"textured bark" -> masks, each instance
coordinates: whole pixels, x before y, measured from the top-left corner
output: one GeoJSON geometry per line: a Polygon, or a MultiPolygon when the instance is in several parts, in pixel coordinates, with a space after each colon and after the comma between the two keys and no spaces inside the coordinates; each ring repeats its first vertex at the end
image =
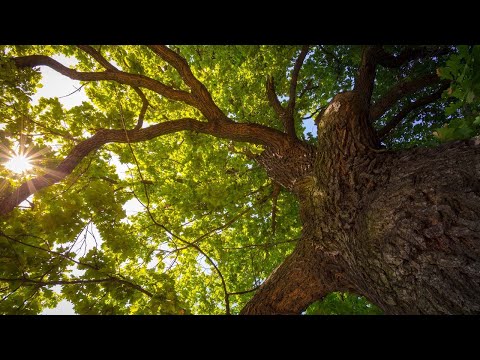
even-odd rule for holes
{"type": "Polygon", "coordinates": [[[270,276],[267,283],[258,290],[255,296],[256,301],[251,301],[242,309],[241,314],[298,314],[305,310],[312,302],[321,298],[333,291],[340,289],[347,289],[340,269],[336,262],[335,257],[325,253],[310,251],[315,246],[312,237],[305,235],[299,241],[295,250],[270,276]]]}
{"type": "Polygon", "coordinates": [[[296,181],[295,190],[300,202],[303,225],[309,241],[300,242],[293,254],[264,284],[243,310],[244,314],[269,313],[299,313],[311,302],[320,299],[329,291],[349,291],[366,297],[389,314],[463,314],[480,313],[480,140],[475,140],[451,143],[432,149],[417,149],[394,152],[377,149],[375,136],[366,124],[368,117],[363,110],[363,103],[353,92],[336,96],[320,120],[318,133],[319,144],[313,169],[296,181]],[[299,253],[308,255],[311,261],[303,263],[304,270],[291,258],[298,258],[299,253]],[[312,272],[316,274],[315,281],[310,281],[312,272]],[[301,282],[299,273],[304,273],[305,279],[301,282]],[[273,301],[283,305],[275,308],[273,301]],[[333,263],[336,275],[332,276],[333,263]]]}
{"type": "Polygon", "coordinates": [[[359,291],[389,313],[395,314],[408,313],[480,313],[480,141],[452,143],[436,149],[422,149],[378,156],[370,191],[364,197],[361,204],[362,210],[354,231],[361,244],[353,253],[357,264],[356,273],[352,275],[359,291]]]}

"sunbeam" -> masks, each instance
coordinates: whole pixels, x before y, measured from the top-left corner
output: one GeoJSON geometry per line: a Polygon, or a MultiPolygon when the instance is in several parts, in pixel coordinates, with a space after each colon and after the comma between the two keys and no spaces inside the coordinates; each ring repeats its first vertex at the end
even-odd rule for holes
{"type": "Polygon", "coordinates": [[[13,156],[4,164],[6,168],[15,173],[24,173],[32,169],[33,166],[30,161],[30,160],[31,159],[23,154],[17,154],[13,156]]]}

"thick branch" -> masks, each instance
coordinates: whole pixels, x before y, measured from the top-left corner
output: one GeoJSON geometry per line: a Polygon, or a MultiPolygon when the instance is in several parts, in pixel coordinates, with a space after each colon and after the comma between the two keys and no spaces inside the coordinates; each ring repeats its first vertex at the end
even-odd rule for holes
{"type": "Polygon", "coordinates": [[[157,55],[175,68],[187,86],[188,86],[195,92],[199,94],[204,93],[203,95],[209,94],[207,89],[205,87],[193,74],[187,62],[184,58],[174,51],[163,45],[149,45],[148,47],[157,55]]]}
{"type": "Polygon", "coordinates": [[[142,75],[128,73],[120,71],[113,71],[109,70],[101,72],[79,72],[73,69],[68,68],[57,61],[47,56],[41,55],[31,55],[29,56],[19,57],[12,59],[18,68],[26,67],[47,66],[64,75],[74,80],[87,81],[95,81],[108,80],[136,87],[142,87],[153,91],[171,100],[177,101],[181,101],[189,105],[196,107],[197,103],[196,99],[188,92],[174,89],[158,81],[142,75]]]}
{"type": "Polygon", "coordinates": [[[118,69],[102,56],[100,52],[95,49],[91,46],[87,45],[77,45],[77,47],[88,54],[92,57],[100,64],[101,64],[105,69],[116,72],[121,70],[118,69]]]}
{"type": "Polygon", "coordinates": [[[403,81],[395,85],[382,97],[371,107],[370,114],[370,120],[374,121],[378,119],[401,99],[406,96],[436,83],[440,82],[440,78],[435,74],[428,74],[408,81],[403,81]]]}
{"type": "Polygon", "coordinates": [[[382,48],[378,46],[367,46],[363,49],[361,62],[358,71],[357,76],[355,80],[354,91],[357,92],[362,100],[363,105],[365,109],[369,108],[374,86],[374,82],[376,74],[376,69],[377,59],[382,48]]]}
{"type": "Polygon", "coordinates": [[[190,67],[185,59],[174,51],[173,51],[166,46],[160,45],[149,45],[148,47],[157,55],[176,69],[184,82],[192,90],[192,94],[196,100],[196,106],[209,121],[231,121],[218,107],[213,100],[210,93],[206,88],[193,74],[190,67]]]}
{"type": "MultiPolygon", "coordinates": [[[[289,91],[289,99],[287,107],[287,113],[293,113],[295,107],[296,99],[296,91],[298,80],[299,73],[304,61],[309,49],[309,45],[303,45],[302,48],[293,68],[292,73],[289,91]]],[[[287,132],[288,134],[288,129],[287,132]]]]}
{"type": "Polygon", "coordinates": [[[449,87],[449,83],[444,83],[438,90],[431,94],[423,97],[414,102],[407,105],[402,109],[393,117],[390,120],[384,127],[377,132],[379,139],[384,139],[395,127],[399,125],[406,116],[413,111],[433,102],[441,98],[442,92],[449,87]]]}
{"type": "Polygon", "coordinates": [[[30,195],[58,182],[71,173],[84,157],[108,143],[114,142],[118,143],[139,142],[149,140],[162,135],[188,130],[212,135],[216,137],[277,147],[288,147],[288,140],[283,133],[268,127],[256,124],[238,123],[228,122],[221,125],[204,122],[189,118],[168,121],[145,128],[127,131],[123,130],[100,130],[95,135],[75,146],[67,157],[54,169],[49,170],[45,175],[36,177],[23,184],[4,198],[0,205],[0,216],[6,215],[30,195]]]}
{"type": "Polygon", "coordinates": [[[399,55],[395,56],[387,52],[380,46],[368,46],[364,48],[361,62],[355,82],[355,90],[360,93],[367,106],[369,105],[374,86],[375,74],[377,65],[381,65],[385,67],[396,68],[401,66],[410,61],[421,58],[445,55],[453,50],[448,46],[436,47],[410,47],[401,52],[399,55]]]}
{"type": "Polygon", "coordinates": [[[323,273],[325,269],[326,263],[313,254],[312,249],[307,246],[304,238],[299,241],[293,253],[287,257],[285,261],[269,276],[242,310],[240,314],[249,315],[299,314],[307,308],[313,302],[322,298],[329,293],[336,290],[336,282],[329,276],[325,276],[328,272],[323,273]]]}

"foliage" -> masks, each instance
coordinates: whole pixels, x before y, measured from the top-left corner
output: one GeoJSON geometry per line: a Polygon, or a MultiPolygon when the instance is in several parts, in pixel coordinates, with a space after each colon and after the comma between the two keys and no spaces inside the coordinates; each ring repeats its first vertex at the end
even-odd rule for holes
{"type": "MultiPolygon", "coordinates": [[[[78,314],[224,314],[228,297],[232,313],[238,313],[252,295],[253,291],[292,250],[301,231],[297,200],[289,193],[282,190],[274,202],[274,185],[263,170],[246,155],[263,151],[261,146],[227,140],[193,132],[177,132],[143,142],[128,144],[109,144],[88,155],[64,181],[41,190],[0,222],[0,313],[35,314],[55,305],[62,299],[70,300],[78,314]],[[272,207],[277,219],[273,227],[272,207]],[[133,212],[132,203],[141,210],[133,212]]],[[[79,71],[104,71],[103,67],[90,56],[76,46],[2,46],[0,50],[0,119],[1,163],[7,161],[10,149],[18,147],[34,157],[35,173],[14,174],[0,165],[0,200],[11,189],[36,175],[45,174],[67,156],[75,146],[101,129],[133,129],[143,104],[134,88],[111,81],[81,82],[89,101],[67,109],[58,98],[41,98],[35,103],[31,98],[42,85],[40,69],[17,69],[10,58],[34,54],[69,57],[76,60],[75,69],[79,71]]],[[[266,76],[274,77],[276,90],[283,105],[287,103],[292,68],[300,46],[192,46],[172,47],[187,60],[193,73],[206,87],[219,107],[234,121],[267,125],[278,129],[282,127],[265,95],[266,76]]],[[[408,119],[383,142],[392,149],[425,144],[434,141],[433,130],[446,121],[449,126],[436,129],[436,137],[441,140],[467,137],[479,132],[478,110],[480,65],[479,47],[460,48],[447,62],[421,63],[413,69],[418,75],[439,66],[441,75],[454,81],[449,95],[455,99],[443,114],[447,98],[429,108],[429,114],[408,119]]],[[[300,73],[295,117],[297,136],[315,144],[316,134],[306,134],[302,119],[313,117],[324,108],[336,93],[351,90],[361,55],[361,46],[312,46],[300,73]]],[[[144,46],[95,46],[96,50],[120,70],[149,77],[178,90],[188,90],[177,71],[144,46]]],[[[205,116],[195,108],[143,89],[149,104],[143,127],[174,119],[190,117],[203,120],[205,116]]],[[[377,309],[358,296],[333,293],[322,302],[311,306],[307,313],[379,313],[377,309]]],[[[406,69],[379,72],[374,100],[406,74],[406,69]]],[[[374,123],[379,129],[388,121],[388,115],[374,123]]],[[[401,47],[391,47],[391,52],[399,51],[401,47]]]]}
{"type": "Polygon", "coordinates": [[[370,303],[363,297],[345,293],[334,292],[328,295],[321,301],[316,302],[310,305],[306,311],[306,315],[347,315],[351,314],[368,315],[378,315],[382,314],[382,310],[370,303]]]}
{"type": "Polygon", "coordinates": [[[445,110],[446,115],[451,116],[451,120],[442,127],[437,129],[433,134],[441,141],[445,141],[465,139],[480,134],[480,46],[468,46],[464,45],[458,47],[458,53],[451,56],[444,67],[439,68],[438,72],[441,77],[452,81],[451,87],[449,88],[448,93],[454,100],[445,110]]]}

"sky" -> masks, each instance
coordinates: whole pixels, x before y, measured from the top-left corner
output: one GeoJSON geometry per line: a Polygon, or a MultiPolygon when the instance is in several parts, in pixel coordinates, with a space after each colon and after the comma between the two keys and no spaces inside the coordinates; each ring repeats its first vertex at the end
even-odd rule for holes
{"type": "MultiPolygon", "coordinates": [[[[44,97],[49,98],[54,97],[58,97],[60,102],[67,108],[70,108],[79,105],[84,101],[89,101],[79,81],[70,79],[45,66],[41,66],[42,80],[43,87],[39,89],[32,99],[33,104],[37,104],[40,97],[44,97]]],[[[46,309],[40,314],[45,315],[74,315],[73,304],[63,299],[54,309],[46,309]]],[[[85,236],[87,251],[95,246],[94,236],[101,244],[101,237],[94,225],[89,230],[85,229],[79,234],[79,238],[85,236]]],[[[136,199],[131,199],[123,206],[128,215],[131,215],[143,209],[136,199]]],[[[68,58],[62,55],[53,56],[53,58],[66,66],[73,66],[78,62],[73,58],[68,58]]],[[[116,164],[118,176],[125,179],[127,167],[114,158],[113,163],[116,164]]],[[[313,119],[308,119],[303,122],[306,128],[305,133],[310,132],[316,134],[316,126],[313,119]]],[[[74,269],[73,274],[81,275],[79,271],[74,269]]],[[[60,291],[60,286],[54,287],[55,291],[60,291]]]]}

